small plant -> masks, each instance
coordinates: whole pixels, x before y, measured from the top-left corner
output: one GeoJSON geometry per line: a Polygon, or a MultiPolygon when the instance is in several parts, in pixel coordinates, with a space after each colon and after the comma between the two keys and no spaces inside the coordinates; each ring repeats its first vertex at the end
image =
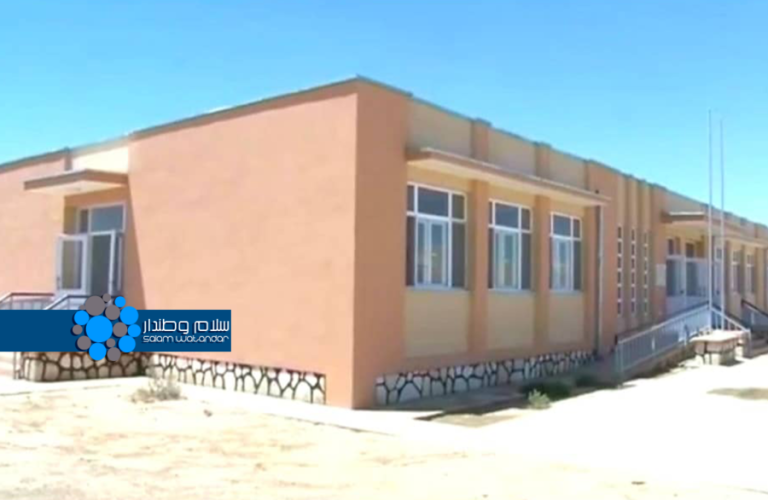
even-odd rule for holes
{"type": "Polygon", "coordinates": [[[551,400],[556,400],[568,398],[571,394],[571,387],[567,384],[561,381],[542,381],[530,383],[523,387],[523,391],[528,397],[534,390],[546,396],[551,400]]]}
{"type": "Polygon", "coordinates": [[[528,393],[528,404],[531,409],[537,410],[541,410],[549,408],[551,404],[550,398],[545,394],[535,389],[528,393]]]}
{"type": "Polygon", "coordinates": [[[150,378],[147,388],[138,388],[131,398],[133,402],[144,402],[146,403],[158,401],[176,400],[181,399],[182,395],[181,387],[176,382],[170,375],[164,379],[160,375],[156,375],[150,378]]]}

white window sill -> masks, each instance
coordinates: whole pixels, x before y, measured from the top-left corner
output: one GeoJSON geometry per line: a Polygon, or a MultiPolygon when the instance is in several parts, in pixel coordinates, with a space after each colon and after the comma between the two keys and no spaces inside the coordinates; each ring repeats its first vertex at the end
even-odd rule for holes
{"type": "Polygon", "coordinates": [[[442,293],[461,292],[465,292],[468,290],[465,288],[452,287],[438,286],[407,286],[406,289],[419,292],[433,292],[442,293]]]}
{"type": "Polygon", "coordinates": [[[531,290],[519,289],[492,288],[487,290],[491,293],[501,295],[513,295],[511,296],[520,295],[525,296],[534,295],[534,291],[531,290]]]}

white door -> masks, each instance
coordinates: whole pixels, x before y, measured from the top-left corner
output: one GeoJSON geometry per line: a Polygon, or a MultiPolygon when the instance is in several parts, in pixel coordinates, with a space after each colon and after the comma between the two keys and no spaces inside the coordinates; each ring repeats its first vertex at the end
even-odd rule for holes
{"type": "Polygon", "coordinates": [[[88,239],[86,235],[61,235],[58,240],[57,249],[57,277],[56,286],[57,292],[65,294],[85,294],[87,286],[87,271],[88,239]]]}
{"type": "Polygon", "coordinates": [[[87,280],[87,295],[100,295],[108,294],[115,296],[121,293],[122,263],[122,232],[114,231],[93,232],[88,235],[87,280]]]}

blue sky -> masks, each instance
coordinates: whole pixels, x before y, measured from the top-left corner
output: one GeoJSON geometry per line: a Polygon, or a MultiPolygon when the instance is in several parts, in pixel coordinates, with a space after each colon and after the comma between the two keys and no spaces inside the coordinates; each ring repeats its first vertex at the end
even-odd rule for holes
{"type": "Polygon", "coordinates": [[[391,84],[450,109],[491,121],[494,125],[587,158],[592,158],[701,200],[708,196],[706,113],[711,107],[726,119],[727,209],[768,224],[768,205],[762,175],[768,173],[768,31],[768,2],[757,0],[725,1],[691,0],[593,1],[339,1],[285,2],[165,0],[100,1],[7,1],[0,3],[0,162],[67,146],[83,144],[201,112],[360,74],[391,84]]]}

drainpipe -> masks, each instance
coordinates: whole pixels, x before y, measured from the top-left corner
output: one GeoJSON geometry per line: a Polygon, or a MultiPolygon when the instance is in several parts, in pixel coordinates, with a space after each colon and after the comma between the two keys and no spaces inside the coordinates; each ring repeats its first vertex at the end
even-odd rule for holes
{"type": "Polygon", "coordinates": [[[604,249],[603,240],[604,236],[603,211],[603,205],[598,205],[598,250],[597,254],[598,264],[597,295],[597,324],[595,342],[594,346],[595,354],[599,353],[600,340],[602,335],[603,286],[603,273],[604,249]]]}

